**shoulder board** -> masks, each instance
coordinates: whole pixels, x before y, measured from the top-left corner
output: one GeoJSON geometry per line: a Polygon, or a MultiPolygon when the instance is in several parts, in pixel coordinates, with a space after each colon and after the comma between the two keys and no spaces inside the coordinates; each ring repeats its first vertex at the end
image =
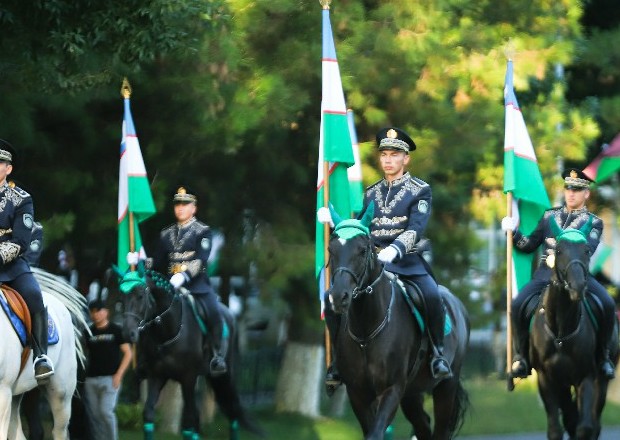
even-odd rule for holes
{"type": "Polygon", "coordinates": [[[16,186],[12,187],[10,187],[10,190],[17,194],[22,198],[27,198],[31,197],[29,193],[21,188],[16,186]]]}
{"type": "Polygon", "coordinates": [[[207,230],[211,228],[206,224],[200,221],[196,220],[193,225],[194,227],[200,231],[207,230]]]}
{"type": "Polygon", "coordinates": [[[371,189],[381,183],[384,179],[381,179],[367,187],[365,191],[367,191],[371,189]]]}
{"type": "Polygon", "coordinates": [[[412,176],[411,177],[411,181],[412,181],[416,184],[421,187],[429,186],[429,184],[422,180],[416,177],[412,176]]]}

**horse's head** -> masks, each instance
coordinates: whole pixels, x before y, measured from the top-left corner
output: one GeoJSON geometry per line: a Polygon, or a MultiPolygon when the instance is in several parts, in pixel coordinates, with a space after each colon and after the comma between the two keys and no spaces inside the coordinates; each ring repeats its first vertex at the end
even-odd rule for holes
{"type": "Polygon", "coordinates": [[[346,311],[352,299],[362,292],[363,288],[370,284],[370,277],[376,264],[376,258],[370,237],[369,227],[374,214],[374,205],[371,204],[360,220],[354,219],[342,220],[330,205],[330,209],[335,228],[329,243],[329,266],[331,273],[330,301],[335,312],[340,313],[346,311]]]}
{"type": "Polygon", "coordinates": [[[132,271],[121,276],[119,289],[121,294],[123,309],[123,333],[125,338],[132,342],[137,342],[140,330],[143,325],[157,314],[157,296],[172,296],[174,293],[170,284],[166,278],[156,272],[150,271],[145,272],[141,271],[132,271]]]}
{"type": "Polygon", "coordinates": [[[551,219],[551,226],[556,238],[555,256],[548,263],[554,270],[553,281],[564,287],[569,292],[571,301],[580,301],[584,297],[587,286],[587,281],[589,269],[589,265],[591,253],[587,238],[592,228],[592,216],[580,229],[569,228],[563,231],[556,222],[554,218],[551,219]]]}

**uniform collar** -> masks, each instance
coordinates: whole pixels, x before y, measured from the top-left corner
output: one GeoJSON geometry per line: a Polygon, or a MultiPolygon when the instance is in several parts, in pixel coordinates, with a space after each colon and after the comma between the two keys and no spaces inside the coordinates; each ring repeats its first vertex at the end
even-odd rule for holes
{"type": "Polygon", "coordinates": [[[9,185],[7,181],[5,181],[4,184],[0,185],[0,193],[5,191],[7,191],[5,190],[9,188],[9,185]]]}
{"type": "Polygon", "coordinates": [[[196,221],[196,217],[195,216],[183,223],[177,223],[177,227],[180,229],[186,228],[194,222],[196,221]]]}
{"type": "Polygon", "coordinates": [[[405,172],[401,177],[394,180],[391,183],[387,181],[388,180],[384,178],[384,184],[388,186],[395,186],[400,184],[410,179],[410,175],[409,172],[405,172]]]}
{"type": "Polygon", "coordinates": [[[569,210],[565,204],[563,207],[563,212],[569,214],[575,214],[588,213],[588,211],[587,206],[584,205],[583,207],[575,210],[569,210]]]}

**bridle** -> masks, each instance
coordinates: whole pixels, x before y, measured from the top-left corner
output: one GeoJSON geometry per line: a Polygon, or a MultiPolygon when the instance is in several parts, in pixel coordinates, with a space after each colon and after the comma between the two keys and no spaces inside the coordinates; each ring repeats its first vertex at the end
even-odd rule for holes
{"type": "Polygon", "coordinates": [[[372,294],[374,290],[374,286],[377,284],[384,274],[384,267],[375,280],[370,283],[365,287],[363,287],[363,283],[368,277],[374,265],[374,261],[373,257],[374,255],[371,241],[369,236],[367,234],[367,244],[365,252],[365,260],[361,275],[356,274],[349,268],[345,266],[340,266],[335,269],[331,275],[331,284],[333,284],[335,276],[341,272],[349,274],[353,280],[355,286],[352,292],[352,299],[355,299],[363,294],[372,294]]]}
{"type": "Polygon", "coordinates": [[[570,288],[570,284],[567,280],[567,275],[571,266],[578,266],[581,270],[585,279],[587,279],[588,273],[589,271],[584,262],[579,259],[574,259],[569,262],[563,270],[556,266],[555,271],[557,280],[553,280],[554,284],[567,290],[571,289],[570,288]]]}

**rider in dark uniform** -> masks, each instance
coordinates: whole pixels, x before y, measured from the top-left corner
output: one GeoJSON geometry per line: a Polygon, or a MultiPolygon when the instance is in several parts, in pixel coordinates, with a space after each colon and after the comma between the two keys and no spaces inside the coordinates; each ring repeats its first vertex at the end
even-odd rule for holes
{"type": "Polygon", "coordinates": [[[32,197],[26,191],[6,181],[8,177],[12,173],[15,150],[8,142],[0,139],[0,282],[18,291],[24,299],[30,311],[32,322],[31,346],[33,353],[35,378],[40,384],[46,382],[55,372],[51,361],[47,355],[48,335],[48,327],[47,310],[44,305],[40,287],[33,275],[29,265],[24,256],[31,244],[32,229],[34,225],[34,213],[32,197]]]}
{"type": "MultiPolygon", "coordinates": [[[[518,250],[528,253],[535,252],[542,244],[542,256],[541,261],[531,280],[520,291],[517,297],[513,299],[511,306],[511,320],[513,331],[513,344],[515,351],[512,373],[514,377],[526,377],[532,372],[528,356],[529,350],[529,318],[524,309],[530,298],[539,293],[549,284],[553,271],[547,264],[547,258],[554,255],[556,241],[550,225],[552,217],[562,229],[572,228],[579,229],[592,217],[593,221],[591,231],[588,237],[588,243],[592,255],[599,245],[603,229],[603,223],[600,218],[589,212],[585,204],[590,194],[589,187],[592,181],[581,170],[570,168],[563,172],[565,195],[565,204],[546,211],[529,237],[523,234],[516,228],[516,220],[510,216],[502,219],[502,230],[514,230],[514,245],[518,250]]],[[[614,367],[609,357],[609,342],[614,327],[615,311],[615,303],[606,290],[595,278],[588,275],[588,291],[597,297],[602,305],[604,316],[599,329],[597,349],[602,372],[609,378],[614,378],[614,367]]]]}
{"type": "Polygon", "coordinates": [[[193,296],[199,305],[198,309],[206,311],[205,319],[214,347],[214,355],[210,365],[211,374],[215,376],[223,374],[227,371],[225,359],[227,348],[227,339],[223,334],[223,319],[219,311],[218,298],[211,285],[207,273],[207,264],[212,244],[212,231],[209,226],[196,219],[195,215],[197,208],[197,197],[185,187],[180,187],[173,196],[174,210],[177,223],[163,229],[160,234],[158,250],[153,259],[154,269],[169,275],[171,284],[176,288],[185,287],[193,296]]]}
{"type": "MultiPolygon", "coordinates": [[[[374,218],[370,227],[371,236],[378,253],[378,259],[384,263],[386,270],[412,281],[420,288],[424,296],[428,331],[433,347],[433,353],[430,366],[433,377],[439,379],[449,378],[452,374],[449,364],[443,356],[444,324],[445,312],[435,279],[429,274],[428,265],[417,251],[417,244],[421,239],[430,217],[432,200],[431,187],[425,182],[409,174],[405,169],[410,159],[409,152],[417,149],[414,142],[403,130],[388,127],[380,131],[376,136],[384,178],[366,189],[363,213],[370,203],[374,202],[374,218]]],[[[341,382],[334,363],[328,370],[325,383],[329,386],[336,386],[341,382]]],[[[339,330],[335,329],[332,334],[334,338],[339,330]]],[[[326,321],[330,311],[326,311],[326,321]]]]}

